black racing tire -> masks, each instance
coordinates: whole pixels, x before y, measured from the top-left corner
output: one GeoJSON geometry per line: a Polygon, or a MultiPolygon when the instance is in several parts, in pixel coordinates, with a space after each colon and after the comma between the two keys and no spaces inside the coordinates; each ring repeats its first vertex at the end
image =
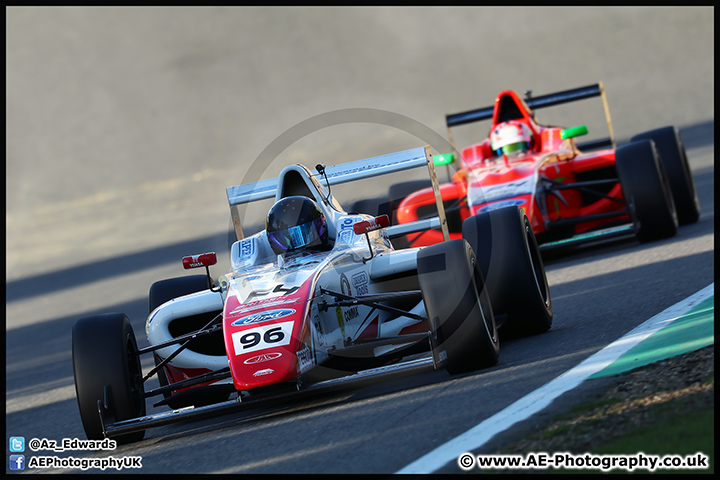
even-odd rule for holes
{"type": "Polygon", "coordinates": [[[519,336],[543,333],[551,329],[553,316],[552,303],[549,287],[539,247],[528,218],[520,207],[514,206],[484,212],[468,218],[463,223],[463,238],[467,240],[476,253],[481,270],[484,276],[494,311],[496,316],[507,314],[502,330],[519,336]]]}
{"type": "Polygon", "coordinates": [[[682,138],[677,128],[673,126],[668,126],[633,136],[631,142],[648,139],[652,139],[656,146],[664,167],[677,212],[678,221],[679,225],[685,225],[697,222],[700,216],[700,206],[692,174],[690,169],[686,151],[682,138]]]}
{"type": "MultiPolygon", "coordinates": [[[[120,421],[144,416],[146,411],[141,367],[136,339],[133,329],[127,317],[121,313],[109,313],[78,319],[74,326],[72,333],[72,357],[77,400],[84,429],[88,439],[98,440],[104,438],[103,427],[98,411],[98,401],[105,402],[105,387],[109,385],[109,421],[120,421]]],[[[145,430],[116,437],[117,443],[128,443],[142,440],[145,430]]]]}
{"type": "MultiPolygon", "coordinates": [[[[187,276],[167,279],[156,282],[151,286],[148,298],[149,314],[159,306],[168,301],[179,297],[211,288],[209,284],[207,275],[191,275],[187,276]]],[[[161,387],[169,386],[169,382],[164,367],[157,371],[158,381],[161,387]]],[[[180,408],[184,405],[169,401],[168,406],[173,409],[180,408]]],[[[160,362],[158,357],[154,352],[153,357],[156,367],[160,362]]],[[[169,391],[162,394],[167,399],[173,396],[169,391]]]]}
{"type": "Polygon", "coordinates": [[[461,238],[430,246],[419,250],[417,260],[418,278],[431,328],[431,345],[434,358],[438,365],[445,368],[450,374],[455,374],[488,367],[495,365],[499,357],[499,339],[492,308],[475,254],[469,244],[461,238]]]}
{"type": "Polygon", "coordinates": [[[678,230],[678,218],[668,181],[665,171],[655,144],[653,140],[642,140],[619,147],[616,151],[616,167],[625,200],[629,207],[631,216],[636,226],[636,234],[639,241],[645,242],[667,238],[674,236],[678,230]]]}

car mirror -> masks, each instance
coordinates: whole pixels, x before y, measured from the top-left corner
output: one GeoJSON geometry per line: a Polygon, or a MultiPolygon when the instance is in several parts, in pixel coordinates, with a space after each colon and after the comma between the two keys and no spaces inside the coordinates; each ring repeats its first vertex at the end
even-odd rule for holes
{"type": "Polygon", "coordinates": [[[353,224],[353,229],[355,234],[358,235],[364,234],[367,240],[370,256],[366,258],[363,258],[363,264],[373,258],[373,254],[372,245],[368,234],[373,231],[388,227],[390,223],[388,215],[383,214],[370,220],[361,221],[353,224]]]}
{"type": "Polygon", "coordinates": [[[354,233],[358,235],[362,234],[366,234],[372,231],[389,227],[389,216],[384,214],[373,219],[357,222],[353,225],[354,233]]]}
{"type": "Polygon", "coordinates": [[[189,269],[201,267],[208,267],[217,263],[217,257],[215,252],[208,253],[197,255],[187,256],[182,259],[183,266],[185,269],[189,269]]]}
{"type": "Polygon", "coordinates": [[[454,162],[454,154],[452,153],[445,153],[447,154],[442,154],[434,155],[433,158],[433,162],[435,166],[439,166],[446,165],[450,164],[454,162]]]}
{"type": "Polygon", "coordinates": [[[561,131],[561,137],[563,140],[579,136],[585,135],[589,132],[586,125],[579,125],[581,126],[572,127],[561,131]]]}

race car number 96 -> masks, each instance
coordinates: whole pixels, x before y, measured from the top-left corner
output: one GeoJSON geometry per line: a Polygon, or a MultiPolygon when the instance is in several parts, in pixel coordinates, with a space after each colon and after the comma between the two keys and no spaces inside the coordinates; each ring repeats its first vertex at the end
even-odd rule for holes
{"type": "Polygon", "coordinates": [[[236,356],[255,351],[289,344],[291,339],[293,323],[292,321],[265,325],[236,332],[231,335],[236,356]]]}

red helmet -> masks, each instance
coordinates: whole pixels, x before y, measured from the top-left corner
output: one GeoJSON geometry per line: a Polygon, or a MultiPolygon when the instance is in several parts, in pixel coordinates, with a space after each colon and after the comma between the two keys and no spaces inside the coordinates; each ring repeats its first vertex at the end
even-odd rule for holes
{"type": "Polygon", "coordinates": [[[497,155],[508,154],[513,152],[524,151],[528,151],[532,137],[532,130],[525,124],[515,120],[511,120],[497,125],[492,131],[490,136],[491,148],[497,155]]]}

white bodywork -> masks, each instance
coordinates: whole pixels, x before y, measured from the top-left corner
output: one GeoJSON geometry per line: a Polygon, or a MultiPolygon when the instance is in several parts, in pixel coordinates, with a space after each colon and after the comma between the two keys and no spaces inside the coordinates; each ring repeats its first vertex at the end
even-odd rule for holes
{"type": "MultiPolygon", "coordinates": [[[[324,288],[350,295],[360,295],[385,293],[383,283],[384,278],[416,270],[418,248],[395,251],[389,240],[387,230],[383,229],[360,235],[354,233],[352,224],[373,218],[368,215],[348,215],[323,187],[313,173],[302,165],[292,165],[284,168],[277,179],[228,188],[227,193],[239,239],[231,247],[231,271],[217,279],[222,292],[204,291],[174,299],[156,308],[148,318],[146,326],[147,338],[152,346],[174,339],[168,326],[173,320],[198,314],[222,311],[229,292],[240,301],[239,312],[248,302],[247,313],[267,307],[305,309],[312,343],[313,364],[321,364],[334,351],[371,332],[379,338],[398,335],[403,329],[418,324],[419,320],[391,313],[366,305],[321,309],[322,301],[333,301],[328,295],[321,295],[320,289],[324,288]],[[277,202],[282,196],[303,194],[314,199],[326,217],[332,250],[300,258],[276,256],[271,249],[264,230],[245,238],[232,206],[274,196],[277,202]],[[300,286],[309,279],[313,279],[312,292],[305,301],[287,300],[271,289],[278,285],[288,288],[300,286]],[[373,247],[372,258],[368,247],[368,238],[373,247]]],[[[428,147],[328,168],[326,172],[330,184],[426,165],[433,171],[428,147]]],[[[185,348],[168,363],[174,367],[217,370],[228,366],[228,355],[205,355],[185,348]]],[[[177,349],[176,344],[156,351],[161,358],[166,358],[177,349]]],[[[384,345],[375,349],[376,356],[405,345],[384,345]]],[[[410,313],[426,316],[424,304],[421,298],[410,313]]],[[[422,222],[417,229],[427,228],[427,222],[422,222]]]]}

